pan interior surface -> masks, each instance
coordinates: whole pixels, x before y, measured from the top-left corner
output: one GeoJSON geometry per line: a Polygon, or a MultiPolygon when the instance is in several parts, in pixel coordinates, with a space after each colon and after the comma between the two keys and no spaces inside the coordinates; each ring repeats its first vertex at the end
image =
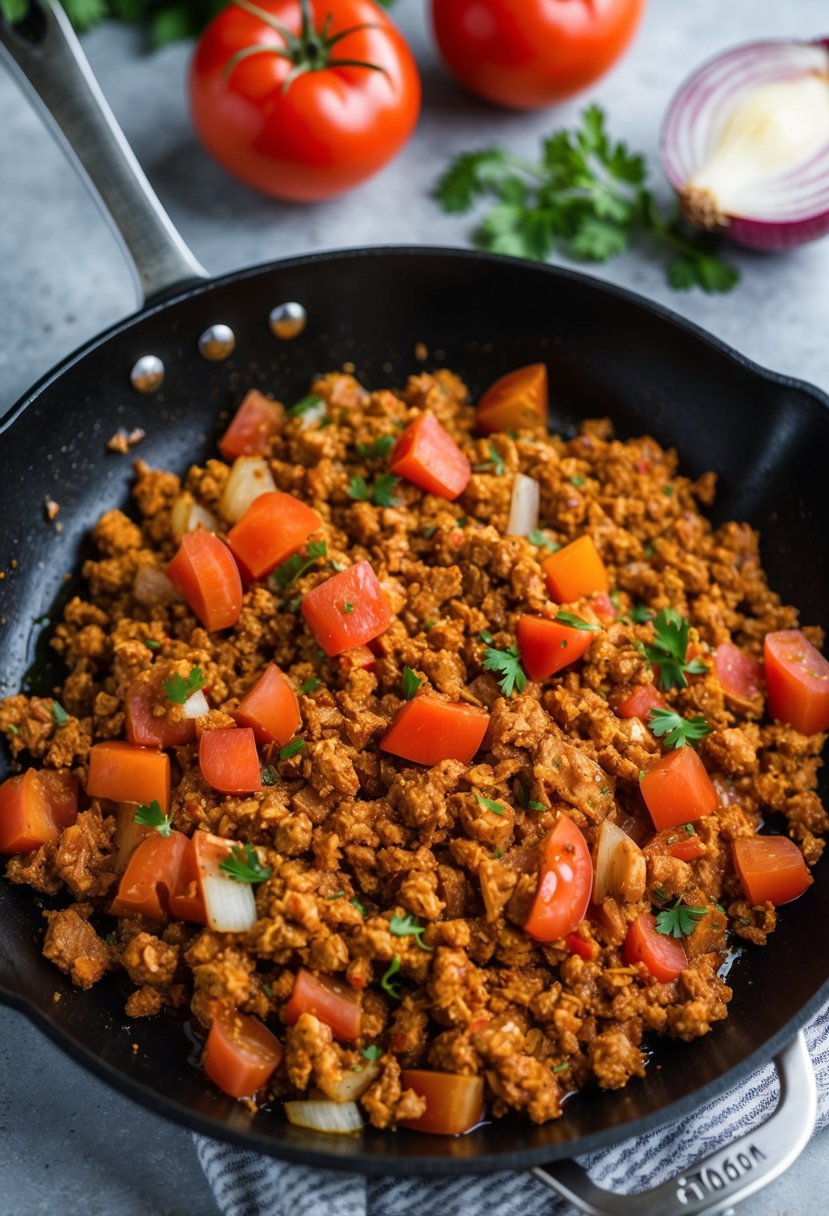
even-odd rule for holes
{"type": "MultiPolygon", "coordinates": [[[[227,415],[251,386],[290,402],[305,394],[313,375],[349,364],[368,387],[401,385],[409,375],[443,365],[461,374],[474,396],[498,376],[522,364],[545,361],[550,373],[553,430],[570,434],[581,418],[610,416],[621,439],[646,432],[680,452],[680,471],[692,477],[713,468],[720,486],[711,518],[746,520],[761,530],[763,562],[772,587],[801,610],[802,623],[829,625],[828,505],[818,463],[829,451],[829,403],[817,390],[764,372],[669,313],[577,274],[464,252],[415,250],[357,251],[287,262],[227,277],[124,322],[46,378],[3,429],[0,613],[3,629],[2,696],[24,688],[47,693],[60,677],[49,656],[47,619],[82,563],[86,533],[105,508],[127,504],[134,457],[180,473],[212,451],[227,415]],[[308,326],[293,342],[275,339],[268,326],[269,311],[289,299],[304,304],[308,326]],[[199,335],[218,322],[230,325],[237,338],[234,355],[224,363],[208,363],[196,351],[199,335]],[[129,370],[145,354],[159,355],[167,370],[162,390],[144,398],[130,389],[129,370]],[[146,437],[127,457],[107,451],[105,443],[118,427],[145,429],[146,437]],[[60,503],[59,529],[43,515],[46,495],[60,503]]],[[[198,1050],[189,1027],[163,1019],[128,1022],[116,979],[80,993],[40,955],[42,908],[31,891],[0,882],[0,995],[22,1008],[64,1047],[118,1088],[191,1127],[283,1158],[375,1172],[468,1171],[530,1165],[595,1148],[683,1114],[769,1058],[829,995],[829,954],[815,948],[816,926],[829,926],[829,882],[824,861],[807,896],[785,908],[767,948],[742,953],[730,972],[735,994],[727,1021],[694,1043],[655,1042],[646,1078],[618,1092],[586,1091],[566,1103],[564,1118],[539,1128],[501,1120],[457,1139],[368,1130],[357,1137],[325,1137],[291,1127],[274,1111],[252,1113],[213,1090],[196,1066],[198,1050]]]]}

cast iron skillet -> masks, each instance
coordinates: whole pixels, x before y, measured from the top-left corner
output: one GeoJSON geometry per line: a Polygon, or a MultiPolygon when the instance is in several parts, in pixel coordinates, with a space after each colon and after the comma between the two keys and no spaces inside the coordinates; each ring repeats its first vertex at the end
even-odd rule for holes
{"type": "MultiPolygon", "coordinates": [[[[801,608],[803,622],[824,622],[829,589],[825,542],[829,513],[819,470],[829,446],[829,399],[812,387],[758,368],[712,337],[656,306],[578,274],[455,250],[369,249],[287,260],[210,281],[176,235],[114,125],[63,14],[53,9],[21,36],[0,22],[0,41],[73,142],[128,245],[150,303],[71,356],[27,394],[2,425],[0,611],[4,632],[0,690],[4,696],[22,686],[48,691],[57,680],[41,619],[67,591],[85,550],[84,534],[104,509],[127,502],[131,460],[106,452],[105,441],[119,425],[147,429],[138,454],[151,465],[181,470],[210,452],[226,412],[249,386],[261,386],[288,400],[304,393],[312,375],[350,361],[366,384],[400,383],[423,366],[447,365],[463,375],[474,394],[506,370],[538,359],[547,362],[553,387],[553,428],[567,434],[583,416],[610,415],[622,437],[645,432],[679,448],[684,473],[719,472],[719,491],[713,520],[746,519],[763,531],[763,560],[773,585],[801,608]],[[304,305],[308,327],[291,342],[277,339],[268,325],[270,311],[290,300],[304,305]],[[198,338],[216,322],[232,327],[237,347],[225,361],[209,362],[197,353],[198,338]],[[161,358],[167,371],[162,388],[141,397],[131,386],[129,372],[148,353],[161,358]],[[42,517],[46,493],[62,504],[60,533],[42,517]],[[424,364],[414,353],[419,343],[429,351],[424,364]]],[[[823,862],[810,893],[786,909],[768,947],[739,957],[730,972],[736,993],[727,1022],[697,1043],[656,1045],[646,1079],[617,1092],[586,1092],[569,1102],[563,1119],[538,1129],[505,1120],[456,1139],[367,1131],[355,1138],[324,1137],[287,1126],[275,1112],[252,1113],[216,1092],[193,1065],[198,1053],[187,1027],[162,1018],[126,1023],[117,979],[78,993],[40,954],[42,910],[32,892],[0,881],[0,999],[20,1008],[64,1049],[121,1091],[190,1128],[284,1159],[371,1172],[459,1172],[560,1163],[537,1173],[591,1211],[621,1211],[622,1199],[596,1196],[566,1158],[669,1122],[735,1083],[781,1050],[829,996],[829,955],[814,948],[816,925],[829,926],[829,875],[823,862]]],[[[785,1101],[767,1127],[731,1150],[734,1168],[719,1153],[706,1168],[637,1200],[635,1211],[720,1211],[783,1171],[809,1137],[814,1117],[814,1080],[800,1035],[777,1061],[800,1118],[795,1128],[785,1101]]]]}

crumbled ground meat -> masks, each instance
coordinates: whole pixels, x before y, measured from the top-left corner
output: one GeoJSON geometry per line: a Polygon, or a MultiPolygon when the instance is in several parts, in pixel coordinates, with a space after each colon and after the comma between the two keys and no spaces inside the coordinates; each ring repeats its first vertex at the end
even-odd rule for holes
{"type": "MultiPolygon", "coordinates": [[[[220,537],[229,531],[230,466],[213,459],[179,477],[137,462],[132,510],[108,510],[93,527],[84,589],[68,601],[54,630],[53,645],[70,673],[56,697],[14,695],[0,703],[0,727],[15,761],[87,779],[91,745],[154,729],[172,761],[171,824],[174,844],[136,834],[133,804],[84,798],[44,845],[9,859],[5,876],[51,898],[43,952],[83,988],[117,967],[135,986],[125,1012],[139,1018],[186,1005],[206,1030],[220,1012],[258,1017],[285,1047],[269,1086],[277,1097],[353,1092],[374,1127],[389,1128],[421,1116],[427,1103],[406,1081],[405,1068],[483,1078],[488,1111],[541,1123],[559,1116],[565,1095],[589,1083],[616,1089],[645,1074],[648,1032],[693,1040],[726,1016],[731,992],[717,972],[733,939],[761,947],[778,923],[774,906],[748,900],[733,866],[732,843],[754,835],[769,812],[778,815],[810,867],[820,857],[829,823],[816,787],[823,739],[766,719],[763,688],[744,697],[723,691],[712,660],[713,648],[728,642],[758,660],[768,631],[798,627],[797,613],[767,587],[753,530],[740,522],[713,528],[697,508],[714,500],[714,475],[691,482],[679,473],[678,455],[647,437],[620,442],[605,419],[584,424],[575,438],[545,437],[541,425],[480,438],[464,385],[449,371],[414,376],[401,391],[367,392],[350,374],[330,373],[311,385],[327,416],[312,422],[276,403],[266,460],[277,490],[299,498],[319,514],[316,543],[274,577],[246,583],[237,625],[209,632],[160,574],[177,550],[182,507],[210,512],[220,537]],[[704,665],[683,686],[660,689],[668,707],[684,718],[702,713],[711,729],[698,747],[717,794],[718,808],[677,837],[700,845],[676,857],[644,808],[639,781],[666,749],[645,718],[622,716],[625,698],[662,680],[644,649],[654,641],[654,615],[667,607],[688,619],[689,651],[704,665]],[[243,932],[222,932],[180,919],[119,915],[105,941],[95,930],[110,911],[133,848],[178,848],[193,856],[186,838],[205,831],[255,850],[255,922],[243,932]],[[592,853],[606,819],[631,837],[636,879],[620,868],[574,936],[524,932],[531,910],[547,889],[538,881],[542,847],[562,818],[575,823],[592,853]],[[262,788],[227,794],[210,786],[199,766],[199,741],[205,731],[234,729],[240,703],[272,662],[297,692],[299,726],[292,739],[258,740],[262,788]],[[301,615],[304,596],[333,575],[361,560],[369,561],[388,599],[392,622],[369,643],[328,659],[301,615]],[[416,695],[462,703],[487,716],[486,736],[471,763],[447,757],[432,767],[410,763],[380,746],[416,679],[416,695]],[[422,410],[430,410],[474,466],[469,486],[455,502],[426,493],[402,477],[382,496],[391,445],[422,410]],[[591,636],[586,654],[545,681],[517,679],[511,692],[491,656],[514,665],[520,616],[554,617],[564,610],[591,636]],[[678,900],[698,910],[682,936],[687,964],[675,980],[664,983],[624,955],[630,926],[646,913],[676,909],[678,900]],[[559,605],[550,599],[543,564],[552,552],[585,535],[593,538],[612,591],[559,605]],[[360,1010],[359,1035],[344,1040],[322,994],[297,1016],[289,1007],[300,969],[333,984],[360,1010]],[[516,473],[539,484],[539,536],[505,536],[516,473]],[[191,724],[179,693],[197,671],[209,709],[191,724]]],[[[158,889],[165,909],[172,889],[200,920],[198,874],[182,869],[183,890],[165,876],[158,889]]]]}

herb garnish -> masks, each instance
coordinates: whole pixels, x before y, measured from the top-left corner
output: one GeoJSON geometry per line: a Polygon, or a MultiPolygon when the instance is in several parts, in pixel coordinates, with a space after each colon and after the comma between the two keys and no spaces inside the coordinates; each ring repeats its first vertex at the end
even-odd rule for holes
{"type": "Polygon", "coordinates": [[[352,477],[347,489],[348,496],[355,501],[372,501],[376,506],[393,507],[400,504],[395,492],[400,480],[398,476],[388,473],[377,477],[373,485],[370,488],[365,478],[359,475],[352,477]]]}
{"type": "Polygon", "coordinates": [[[151,637],[146,637],[142,639],[144,646],[151,650],[156,650],[160,648],[161,643],[157,640],[151,637]]]}
{"type": "Polygon", "coordinates": [[[148,804],[142,804],[137,807],[133,818],[136,824],[153,828],[163,837],[169,837],[172,832],[172,817],[165,814],[157,800],[153,800],[148,804]]]}
{"type": "Polygon", "coordinates": [[[169,680],[163,681],[163,686],[169,700],[178,704],[184,704],[191,695],[205,687],[205,680],[201,668],[193,667],[186,680],[179,673],[174,673],[169,680]]]}
{"type": "Polygon", "coordinates": [[[671,709],[651,708],[648,717],[650,728],[655,736],[662,737],[666,747],[678,749],[687,745],[696,746],[698,741],[710,734],[711,728],[704,715],[695,715],[687,720],[671,709]]]}
{"type": "Polygon", "coordinates": [[[482,463],[473,466],[475,472],[491,472],[497,476],[503,475],[505,468],[505,461],[491,440],[488,445],[489,459],[482,463]]]}
{"type": "Polygon", "coordinates": [[[252,844],[248,843],[243,846],[239,845],[234,846],[230,856],[219,862],[219,869],[229,877],[238,882],[251,883],[261,883],[271,876],[272,868],[261,865],[256,851],[252,844]]]}
{"type": "Polygon", "coordinates": [[[680,938],[690,933],[698,921],[707,915],[710,909],[685,905],[680,897],[674,904],[658,913],[656,920],[656,931],[664,935],[680,938]]]}
{"type": "Polygon", "coordinates": [[[530,543],[538,547],[545,548],[552,552],[558,551],[561,547],[561,545],[551,540],[545,533],[538,529],[533,529],[526,535],[530,543]]]}
{"type": "Polygon", "coordinates": [[[378,459],[382,459],[386,457],[394,446],[396,442],[396,437],[389,435],[381,435],[374,439],[371,444],[361,443],[357,443],[357,451],[361,458],[368,460],[378,459]]]}
{"type": "Polygon", "coordinates": [[[350,899],[349,901],[360,913],[364,917],[368,915],[368,910],[356,896],[350,899]]]}
{"type": "Polygon", "coordinates": [[[547,809],[544,804],[538,801],[530,800],[526,789],[520,781],[517,784],[517,801],[521,807],[537,812],[542,812],[547,809]]]}
{"type": "Polygon", "coordinates": [[[639,624],[643,624],[653,619],[654,613],[645,604],[636,604],[630,612],[630,618],[632,622],[639,624]]]}
{"type": "Polygon", "coordinates": [[[505,813],[505,807],[498,802],[479,795],[476,795],[477,799],[479,803],[495,814],[502,817],[505,813]]]}
{"type": "Polygon", "coordinates": [[[268,765],[261,771],[261,780],[263,785],[268,786],[273,786],[277,783],[278,775],[275,769],[272,765],[268,765]]]}
{"type": "Polygon", "coordinates": [[[60,703],[56,700],[53,700],[51,706],[51,715],[56,726],[61,727],[65,725],[68,721],[70,716],[60,703]]]}
{"type": "Polygon", "coordinates": [[[404,698],[408,701],[412,700],[423,681],[418,677],[410,666],[404,666],[402,681],[402,691],[404,698]]]}
{"type": "Polygon", "coordinates": [[[291,406],[286,411],[289,416],[300,416],[324,403],[323,398],[315,394],[308,394],[291,406]]]}
{"type": "Polygon", "coordinates": [[[314,676],[309,677],[300,684],[298,691],[302,694],[306,695],[316,690],[320,684],[320,680],[314,676]]]}
{"type": "Polygon", "coordinates": [[[296,739],[281,748],[278,753],[281,760],[289,759],[299,753],[305,744],[305,739],[296,739]]]}
{"type": "Polygon", "coordinates": [[[578,616],[560,609],[557,613],[554,619],[558,622],[583,631],[600,631],[602,627],[590,623],[578,616]]]}
{"type": "Polygon", "coordinates": [[[421,940],[427,926],[421,925],[419,921],[411,915],[401,916],[396,914],[391,917],[389,924],[389,930],[393,935],[402,937],[411,936],[415,938],[416,946],[425,951],[431,951],[432,948],[421,940]]]}
{"type": "Polygon", "coordinates": [[[361,1050],[360,1055],[368,1061],[375,1062],[382,1058],[384,1053],[382,1048],[378,1045],[374,1044],[370,1044],[361,1050]]]}
{"type": "Polygon", "coordinates": [[[644,645],[643,650],[650,663],[659,668],[659,687],[663,690],[687,687],[686,674],[705,674],[708,669],[699,658],[686,663],[690,623],[672,608],[664,608],[653,618],[654,638],[652,643],[644,645]]]}
{"type": "Polygon", "coordinates": [[[715,256],[717,241],[706,235],[688,235],[681,226],[678,207],[663,215],[647,186],[647,168],[643,157],[630,153],[624,143],[612,143],[606,131],[604,112],[595,104],[584,111],[578,129],[558,131],[543,141],[540,160],[534,163],[498,146],[457,157],[437,184],[436,195],[445,212],[468,213],[481,199],[494,196],[473,239],[479,247],[507,255],[545,262],[557,248],[572,258],[602,263],[624,252],[635,237],[646,233],[652,245],[662,246],[672,257],[667,266],[668,281],[676,290],[698,286],[710,293],[731,291],[739,277],[734,267],[715,256]]]}
{"type": "Polygon", "coordinates": [[[310,569],[318,559],[327,556],[327,543],[323,541],[310,542],[306,547],[305,554],[295,554],[276,568],[270,576],[270,582],[279,589],[285,590],[310,569]]]}
{"type": "Polygon", "coordinates": [[[401,962],[399,955],[394,955],[386,971],[381,979],[381,987],[394,999],[400,1000],[401,992],[400,984],[392,981],[392,977],[400,970],[401,962]]]}
{"type": "Polygon", "coordinates": [[[486,630],[481,630],[478,635],[479,640],[483,642],[487,645],[491,645],[493,642],[493,636],[490,632],[486,630]]]}
{"type": "Polygon", "coordinates": [[[485,652],[483,667],[498,674],[499,686],[503,695],[507,697],[511,696],[514,690],[522,692],[527,682],[527,677],[521,665],[517,649],[514,645],[503,651],[488,646],[485,652]]]}

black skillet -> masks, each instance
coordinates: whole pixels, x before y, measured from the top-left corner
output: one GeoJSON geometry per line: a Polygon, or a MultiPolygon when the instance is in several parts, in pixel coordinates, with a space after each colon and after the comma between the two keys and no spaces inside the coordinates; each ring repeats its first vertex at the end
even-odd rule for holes
{"type": "MultiPolygon", "coordinates": [[[[144,308],[65,360],[20,401],[1,427],[4,478],[0,483],[0,618],[3,630],[2,695],[26,686],[47,691],[56,681],[42,624],[84,555],[84,533],[106,507],[127,502],[131,460],[108,453],[104,443],[119,425],[141,424],[148,434],[137,453],[152,465],[180,470],[212,450],[221,411],[231,409],[247,386],[262,386],[289,400],[304,393],[312,375],[350,361],[366,384],[400,383],[423,366],[448,365],[463,375],[474,395],[503,371],[540,359],[548,364],[553,391],[553,427],[567,434],[581,417],[607,414],[623,436],[648,432],[681,452],[683,471],[693,476],[711,468],[720,474],[714,520],[745,519],[762,530],[764,565],[786,600],[800,605],[803,622],[829,624],[828,507],[822,478],[829,446],[829,400],[814,387],[760,369],[711,336],[651,303],[583,275],[460,251],[413,248],[359,250],[293,259],[210,280],[177,236],[115,125],[62,12],[37,10],[25,33],[14,32],[0,19],[0,39],[10,64],[33,89],[96,184],[139,270],[144,308]],[[231,327],[236,349],[215,363],[199,354],[199,339],[214,325],[231,327]],[[130,374],[147,355],[164,365],[164,384],[139,396],[130,374]],[[287,303],[301,304],[308,324],[291,339],[276,335],[292,329],[287,303]],[[43,517],[47,493],[61,504],[59,531],[43,517]]],[[[588,1212],[721,1212],[788,1167],[810,1136],[815,1114],[815,1083],[799,1028],[829,999],[829,953],[815,948],[829,926],[829,875],[821,862],[813,889],[781,914],[781,926],[766,949],[745,953],[733,966],[734,999],[728,1021],[698,1043],[657,1043],[646,1078],[619,1092],[585,1092],[568,1103],[563,1119],[538,1129],[506,1120],[456,1139],[367,1131],[355,1138],[324,1137],[288,1126],[275,1111],[254,1114],[217,1093],[196,1069],[187,1027],[159,1018],[127,1024],[117,980],[78,993],[40,954],[42,912],[32,892],[0,881],[0,999],[20,1009],[64,1049],[122,1092],[192,1129],[283,1159],[375,1173],[463,1172],[528,1167],[588,1212]],[[596,1192],[577,1166],[565,1159],[671,1122],[732,1085],[775,1055],[785,1097],[766,1126],[665,1187],[627,1200],[596,1192]]]]}

